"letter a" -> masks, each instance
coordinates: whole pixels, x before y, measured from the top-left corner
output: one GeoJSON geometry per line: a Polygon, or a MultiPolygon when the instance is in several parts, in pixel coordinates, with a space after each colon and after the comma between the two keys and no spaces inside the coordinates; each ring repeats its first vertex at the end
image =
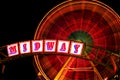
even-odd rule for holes
{"type": "Polygon", "coordinates": [[[69,49],[69,46],[70,42],[69,41],[59,40],[58,39],[57,48],[57,52],[64,53],[68,53],[69,49]]]}
{"type": "Polygon", "coordinates": [[[62,44],[60,51],[65,51],[66,49],[66,45],[67,44],[63,43],[62,44]]]}

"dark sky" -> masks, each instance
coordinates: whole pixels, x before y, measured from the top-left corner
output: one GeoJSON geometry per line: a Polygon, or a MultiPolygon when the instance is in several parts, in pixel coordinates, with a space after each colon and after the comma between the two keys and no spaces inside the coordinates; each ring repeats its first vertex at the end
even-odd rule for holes
{"type": "MultiPolygon", "coordinates": [[[[51,8],[65,0],[3,0],[1,1],[0,2],[0,46],[1,46],[5,45],[22,41],[31,40],[33,39],[34,35],[34,34],[39,23],[42,18],[51,8]]],[[[36,74],[33,65],[33,57],[29,56],[31,57],[28,57],[20,59],[16,59],[16,60],[5,63],[6,67],[5,69],[4,80],[35,80],[36,76],[36,74]]],[[[120,0],[100,0],[102,1],[111,7],[119,14],[120,14],[120,2],[117,2],[120,0]]]]}
{"type": "MultiPolygon", "coordinates": [[[[7,45],[12,43],[21,42],[19,41],[33,40],[34,35],[38,25],[43,16],[54,6],[58,4],[63,1],[57,0],[2,0],[4,1],[0,1],[0,35],[0,47],[4,45],[7,45]]],[[[36,76],[36,75],[33,64],[33,56],[28,57],[22,58],[7,62],[4,64],[6,65],[4,73],[5,73],[2,77],[0,73],[0,78],[3,77],[4,77],[4,80],[35,80],[36,76]]],[[[1,68],[1,64],[0,66],[1,68]]]]}

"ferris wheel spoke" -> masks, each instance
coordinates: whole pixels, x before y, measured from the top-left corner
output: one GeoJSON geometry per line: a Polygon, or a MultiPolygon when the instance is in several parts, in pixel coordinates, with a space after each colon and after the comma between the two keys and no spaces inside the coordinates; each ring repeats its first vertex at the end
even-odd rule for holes
{"type": "MultiPolygon", "coordinates": [[[[92,61],[89,61],[94,70],[94,71],[98,76],[100,80],[104,80],[103,79],[99,72],[92,61]]],[[[85,56],[89,59],[91,58],[89,56],[85,56]]],[[[84,54],[87,54],[85,51],[84,54]]]]}
{"type": "Polygon", "coordinates": [[[74,58],[70,57],[69,57],[63,66],[55,77],[54,80],[63,80],[65,78],[65,74],[66,75],[68,70],[64,68],[71,66],[74,60],[74,58]]]}

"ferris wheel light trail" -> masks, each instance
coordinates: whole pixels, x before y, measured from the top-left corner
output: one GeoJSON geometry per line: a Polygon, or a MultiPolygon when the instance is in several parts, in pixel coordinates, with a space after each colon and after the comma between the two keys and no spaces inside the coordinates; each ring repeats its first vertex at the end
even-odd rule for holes
{"type": "Polygon", "coordinates": [[[64,68],[70,71],[94,71],[92,68],[94,67],[84,67],[74,68],[66,67],[68,68],[64,68]]]}
{"type": "MultiPolygon", "coordinates": [[[[90,61],[91,64],[95,73],[97,74],[100,80],[103,80],[102,76],[100,74],[92,61],[90,61]]],[[[91,57],[87,56],[88,59],[91,59],[89,58],[91,57]]],[[[85,51],[84,53],[87,55],[87,53],[85,51]]]]}
{"type": "Polygon", "coordinates": [[[65,76],[65,75],[67,72],[67,70],[63,69],[67,66],[70,66],[73,61],[72,57],[69,57],[68,59],[63,66],[54,79],[55,80],[63,80],[65,76]]]}

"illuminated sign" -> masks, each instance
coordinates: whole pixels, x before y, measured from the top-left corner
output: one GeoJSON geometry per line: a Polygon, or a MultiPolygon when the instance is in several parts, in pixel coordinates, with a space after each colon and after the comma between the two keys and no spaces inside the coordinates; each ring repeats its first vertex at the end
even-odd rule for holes
{"type": "Polygon", "coordinates": [[[22,54],[33,53],[40,52],[44,53],[49,52],[64,53],[70,54],[81,55],[82,53],[83,45],[85,44],[78,42],[72,41],[58,40],[33,40],[31,41],[26,41],[12,44],[8,45],[7,46],[8,56],[10,56],[8,57],[17,55],[22,54]]]}

